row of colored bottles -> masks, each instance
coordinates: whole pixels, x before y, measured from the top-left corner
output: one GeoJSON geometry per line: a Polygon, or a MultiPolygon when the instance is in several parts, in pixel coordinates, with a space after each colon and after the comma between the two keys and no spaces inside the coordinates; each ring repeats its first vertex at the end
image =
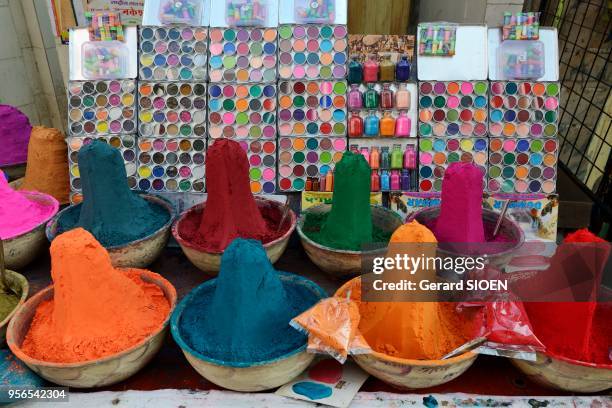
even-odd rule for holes
{"type": "Polygon", "coordinates": [[[407,82],[410,78],[410,74],[411,66],[407,56],[401,56],[397,64],[392,61],[390,55],[384,56],[382,61],[379,63],[375,55],[371,55],[363,65],[360,61],[354,58],[349,62],[348,73],[348,82],[351,84],[356,84],[364,82],[368,83],[381,81],[384,82],[407,82]]]}
{"type": "Polygon", "coordinates": [[[394,118],[393,114],[389,111],[384,112],[380,119],[375,111],[370,111],[364,120],[357,111],[351,113],[348,124],[348,136],[352,138],[359,137],[410,137],[412,124],[411,120],[408,116],[406,111],[400,111],[398,117],[394,118]]]}
{"type": "Polygon", "coordinates": [[[305,191],[333,192],[333,187],[334,179],[332,170],[330,170],[326,173],[321,175],[321,177],[307,177],[305,187],[305,191]]]}
{"type": "Polygon", "coordinates": [[[374,146],[370,148],[366,147],[359,148],[358,145],[351,145],[351,151],[362,154],[372,169],[371,180],[371,191],[375,192],[382,191],[417,191],[417,153],[414,145],[406,144],[406,148],[403,152],[400,144],[395,144],[390,152],[388,147],[384,146],[380,148],[374,146]]]}
{"type": "Polygon", "coordinates": [[[357,84],[352,84],[348,96],[348,106],[349,110],[365,109],[375,109],[379,108],[386,109],[410,109],[411,99],[411,95],[406,84],[401,84],[395,93],[391,88],[391,84],[387,83],[383,84],[383,88],[380,93],[375,89],[374,84],[369,83],[366,90],[363,94],[357,84]]]}

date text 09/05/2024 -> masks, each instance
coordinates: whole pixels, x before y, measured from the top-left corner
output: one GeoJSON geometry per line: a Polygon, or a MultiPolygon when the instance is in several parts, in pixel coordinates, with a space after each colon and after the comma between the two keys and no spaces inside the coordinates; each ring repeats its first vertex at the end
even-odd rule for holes
{"type": "Polygon", "coordinates": [[[372,281],[372,289],[379,291],[446,291],[483,290],[500,291],[509,289],[507,280],[469,280],[454,282],[432,282],[428,280],[422,280],[417,282],[408,280],[403,280],[392,282],[387,282],[381,279],[372,281]]]}

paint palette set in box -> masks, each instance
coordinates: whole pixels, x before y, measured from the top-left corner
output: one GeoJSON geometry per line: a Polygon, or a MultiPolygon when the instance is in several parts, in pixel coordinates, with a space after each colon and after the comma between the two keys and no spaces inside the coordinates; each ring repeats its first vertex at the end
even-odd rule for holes
{"type": "Polygon", "coordinates": [[[193,137],[206,138],[206,83],[158,82],[147,82],[141,81],[138,86],[139,120],[139,133],[141,137],[193,137]]]}
{"type": "Polygon", "coordinates": [[[410,191],[417,191],[418,170],[417,165],[418,157],[418,151],[417,138],[408,140],[364,139],[350,139],[349,148],[353,152],[362,154],[372,169],[371,178],[371,192],[410,191]]]}
{"type": "Polygon", "coordinates": [[[68,156],[71,193],[71,203],[79,203],[82,199],[82,188],[78,163],[78,153],[81,148],[95,140],[100,140],[116,148],[120,151],[125,164],[125,168],[127,176],[127,182],[130,188],[134,189],[137,188],[137,144],[135,135],[114,135],[110,136],[80,137],[73,137],[68,140],[68,156]]]}
{"type": "Polygon", "coordinates": [[[138,142],[138,188],[145,191],[160,192],[205,192],[205,168],[206,140],[189,138],[155,138],[139,137],[138,142]]]}
{"type": "Polygon", "coordinates": [[[276,142],[276,84],[253,83],[251,84],[210,84],[208,95],[208,109],[209,135],[211,139],[224,138],[247,139],[270,139],[276,142]]]}

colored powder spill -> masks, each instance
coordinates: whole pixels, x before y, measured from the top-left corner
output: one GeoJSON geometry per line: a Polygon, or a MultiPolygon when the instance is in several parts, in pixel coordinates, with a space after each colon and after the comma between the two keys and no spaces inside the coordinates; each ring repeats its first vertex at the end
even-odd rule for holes
{"type": "Polygon", "coordinates": [[[370,201],[370,181],[371,170],[364,157],[360,154],[347,151],[334,169],[334,189],[331,212],[323,214],[306,213],[303,228],[304,233],[313,241],[330,248],[345,250],[361,251],[364,244],[375,243],[387,243],[391,234],[383,231],[373,225],[372,221],[370,201]]]}
{"type": "Polygon", "coordinates": [[[9,239],[30,231],[50,218],[57,210],[57,205],[45,205],[27,198],[24,193],[13,190],[8,184],[3,172],[0,170],[0,238],[5,239],[9,239]]]}
{"type": "Polygon", "coordinates": [[[292,391],[299,395],[303,395],[311,400],[317,400],[330,397],[333,392],[332,388],[326,385],[318,383],[307,381],[304,381],[296,383],[292,386],[292,391]]]}
{"type": "Polygon", "coordinates": [[[121,153],[116,149],[101,141],[95,141],[79,150],[79,168],[83,189],[83,200],[82,204],[72,207],[61,216],[58,223],[58,233],[70,230],[76,227],[81,227],[91,232],[104,247],[110,247],[123,245],[148,236],[154,233],[164,226],[169,220],[170,216],[167,210],[161,206],[147,201],[134,192],[130,190],[127,184],[127,177],[121,153]]]}
{"type": "Polygon", "coordinates": [[[343,366],[338,361],[331,359],[324,359],[315,364],[308,372],[308,376],[313,380],[330,384],[334,384],[338,382],[342,377],[343,371],[343,366]]]}
{"type": "MultiPolygon", "coordinates": [[[[359,302],[360,316],[359,329],[373,350],[387,355],[408,359],[437,360],[475,337],[480,321],[476,318],[477,310],[457,311],[455,303],[435,302],[359,302]]],[[[436,243],[433,233],[424,226],[415,221],[400,227],[391,238],[392,243],[436,243]]],[[[357,300],[361,298],[360,286],[350,288],[352,299],[357,300]]],[[[416,276],[421,278],[422,274],[417,271],[416,276]]],[[[429,249],[435,252],[435,247],[429,249]]]]}
{"type": "Polygon", "coordinates": [[[0,323],[14,310],[17,305],[19,301],[18,297],[12,294],[0,293],[0,323]]]}
{"type": "Polygon", "coordinates": [[[436,238],[441,242],[472,243],[485,242],[484,230],[482,217],[483,175],[480,169],[472,163],[454,162],[445,171],[442,185],[441,210],[434,229],[436,238]]]}
{"type": "Polygon", "coordinates": [[[290,227],[289,222],[277,233],[277,228],[283,214],[275,208],[268,206],[259,209],[250,188],[249,171],[249,163],[246,154],[238,142],[227,139],[219,139],[208,149],[206,164],[206,183],[208,192],[205,210],[192,212],[181,222],[179,232],[181,236],[202,251],[213,253],[221,252],[236,238],[256,239],[265,244],[282,236],[290,227]]]}
{"type": "Polygon", "coordinates": [[[159,286],[144,282],[140,277],[141,269],[113,269],[108,252],[85,230],[78,228],[58,236],[51,244],[51,270],[54,286],[54,298],[39,305],[29,330],[22,345],[22,351],[30,357],[44,361],[70,363],[88,361],[116,354],[138,344],[161,327],[169,314],[170,306],[159,286]]]}
{"type": "Polygon", "coordinates": [[[295,330],[289,324],[290,320],[317,302],[319,297],[302,286],[281,281],[277,272],[270,263],[261,242],[237,238],[227,247],[222,256],[220,272],[214,284],[197,288],[189,303],[185,308],[179,324],[181,335],[190,347],[207,357],[230,363],[251,363],[265,361],[279,357],[296,350],[307,343],[306,336],[295,330]]]}
{"type": "Polygon", "coordinates": [[[0,166],[7,166],[25,163],[27,158],[27,150],[28,142],[32,128],[29,122],[29,118],[16,108],[9,105],[0,105],[0,166]]]}
{"type": "Polygon", "coordinates": [[[60,204],[65,204],[69,202],[69,193],[70,189],[69,182],[67,146],[62,132],[56,129],[36,126],[32,130],[28,147],[28,155],[26,173],[23,183],[19,186],[19,190],[23,190],[36,191],[48,194],[56,198],[60,204]]]}
{"type": "MultiPolygon", "coordinates": [[[[610,349],[612,342],[612,302],[525,302],[525,308],[536,335],[546,345],[546,351],[552,355],[590,363],[610,365],[612,361],[610,355],[610,349]]],[[[596,236],[585,228],[565,236],[564,243],[603,243],[607,245],[607,241],[596,236]]]]}

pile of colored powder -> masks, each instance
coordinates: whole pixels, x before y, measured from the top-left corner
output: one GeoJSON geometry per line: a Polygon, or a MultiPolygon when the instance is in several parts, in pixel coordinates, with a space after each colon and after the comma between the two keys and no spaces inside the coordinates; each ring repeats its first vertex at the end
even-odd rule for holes
{"type": "Polygon", "coordinates": [[[282,281],[268,259],[261,242],[237,238],[227,247],[222,256],[220,272],[214,283],[196,288],[184,310],[179,325],[181,335],[190,347],[204,356],[226,362],[243,363],[267,361],[289,353],[306,344],[306,336],[295,330],[289,324],[291,319],[310,307],[318,301],[320,297],[301,286],[282,281]]]}
{"type": "Polygon", "coordinates": [[[170,215],[166,209],[144,199],[128,188],[126,172],[121,154],[118,150],[101,141],[95,141],[79,150],[79,169],[83,190],[83,201],[81,205],[72,207],[62,215],[58,223],[60,233],[76,227],[81,227],[91,232],[100,243],[105,247],[124,245],[152,234],[164,226],[168,222],[170,215]]]}
{"type": "MultiPolygon", "coordinates": [[[[372,349],[381,353],[400,358],[426,360],[437,360],[475,337],[481,320],[476,318],[479,312],[475,310],[458,311],[455,303],[435,302],[359,302],[360,317],[359,329],[372,349]]],[[[399,243],[437,243],[433,233],[424,226],[415,221],[404,225],[394,232],[390,242],[399,243]]],[[[351,298],[357,300],[361,299],[360,287],[352,289],[351,298]]],[[[417,279],[426,278],[418,270],[415,275],[417,279]]]]}
{"type": "Polygon", "coordinates": [[[372,221],[370,200],[371,170],[363,155],[349,151],[347,151],[334,169],[334,188],[331,212],[322,214],[306,213],[303,226],[304,233],[313,241],[330,248],[345,250],[361,251],[364,244],[377,243],[387,243],[391,234],[373,225],[372,221]]]}
{"type": "Polygon", "coordinates": [[[170,306],[159,286],[142,281],[139,269],[128,269],[122,270],[113,268],[108,252],[85,230],[78,228],[58,236],[51,244],[51,273],[54,285],[54,298],[40,304],[21,348],[24,353],[33,358],[45,361],[69,363],[87,361],[116,354],[138,344],[161,327],[169,314],[170,306]]]}
{"type": "Polygon", "coordinates": [[[2,322],[15,308],[19,302],[19,298],[14,294],[0,293],[0,322],[2,322]]]}
{"type": "MultiPolygon", "coordinates": [[[[547,352],[555,356],[563,357],[584,362],[611,365],[612,361],[610,355],[610,347],[612,347],[612,302],[525,302],[525,308],[536,335],[545,346],[547,352]]],[[[585,228],[565,236],[564,243],[598,243],[609,245],[606,241],[596,236],[585,228]]],[[[566,252],[572,250],[571,246],[563,249],[563,243],[560,247],[566,252]]],[[[573,250],[581,251],[579,246],[573,250]]]]}
{"type": "Polygon", "coordinates": [[[27,158],[27,150],[28,142],[32,128],[26,115],[13,106],[0,104],[0,166],[6,166],[25,163],[27,158]]]}
{"type": "Polygon", "coordinates": [[[54,205],[45,205],[29,199],[21,192],[15,191],[9,186],[4,173],[0,170],[0,239],[9,239],[30,231],[50,218],[58,209],[57,203],[54,205]]]}
{"type": "Polygon", "coordinates": [[[282,236],[290,227],[290,223],[286,222],[281,230],[277,231],[279,223],[282,217],[282,213],[272,206],[258,207],[250,188],[249,169],[250,165],[246,154],[238,142],[227,139],[221,139],[214,142],[207,152],[206,172],[207,199],[204,211],[192,211],[181,222],[179,228],[179,235],[201,250],[210,253],[216,253],[221,252],[236,238],[256,239],[265,244],[282,236]]]}
{"type": "Polygon", "coordinates": [[[68,203],[70,187],[69,182],[67,145],[64,139],[64,135],[58,129],[36,126],[32,130],[29,142],[26,175],[19,189],[24,190],[36,191],[48,194],[56,198],[60,204],[68,203]]]}

